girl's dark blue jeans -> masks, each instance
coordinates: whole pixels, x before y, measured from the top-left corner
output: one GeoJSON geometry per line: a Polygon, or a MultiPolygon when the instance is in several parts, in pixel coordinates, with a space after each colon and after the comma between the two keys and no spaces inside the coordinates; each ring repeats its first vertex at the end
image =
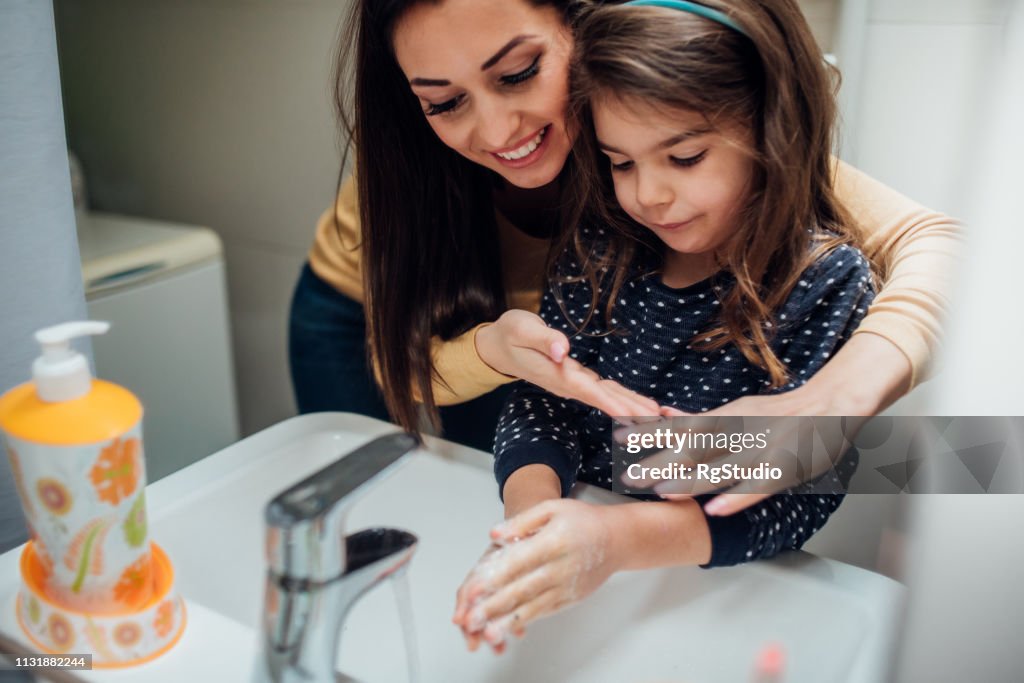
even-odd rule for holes
{"type": "MultiPolygon", "coordinates": [[[[366,344],[366,324],[363,306],[342,294],[315,274],[307,263],[303,268],[292,299],[289,326],[289,362],[294,393],[300,414],[324,411],[352,412],[385,420],[389,419],[383,398],[367,363],[366,344]]],[[[489,452],[493,450],[494,435],[498,417],[510,388],[506,385],[472,401],[440,409],[444,435],[447,439],[489,452]]]]}

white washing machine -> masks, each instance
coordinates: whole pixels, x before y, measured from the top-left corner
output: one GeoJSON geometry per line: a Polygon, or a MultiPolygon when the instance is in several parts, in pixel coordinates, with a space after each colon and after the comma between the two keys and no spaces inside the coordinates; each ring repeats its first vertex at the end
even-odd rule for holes
{"type": "Polygon", "coordinates": [[[219,237],[210,229],[111,214],[80,212],[77,217],[79,242],[88,311],[92,319],[112,322],[111,331],[92,340],[97,376],[125,386],[139,397],[144,406],[143,431],[148,481],[154,481],[227,446],[239,438],[238,420],[226,290],[226,276],[219,237]]]}

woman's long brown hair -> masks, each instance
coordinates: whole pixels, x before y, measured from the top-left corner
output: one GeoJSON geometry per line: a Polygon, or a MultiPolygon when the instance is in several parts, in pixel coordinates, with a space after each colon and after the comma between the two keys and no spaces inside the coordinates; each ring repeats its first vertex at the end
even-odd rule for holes
{"type": "MultiPolygon", "coordinates": [[[[448,340],[483,322],[495,320],[506,308],[493,194],[498,178],[493,172],[465,159],[441,142],[429,125],[395,58],[392,39],[396,23],[410,7],[430,0],[355,0],[340,36],[336,64],[335,98],[344,130],[356,151],[356,177],[362,235],[361,255],[369,336],[368,360],[376,366],[388,409],[393,419],[407,430],[418,432],[423,411],[436,428],[440,422],[431,384],[437,377],[431,355],[432,339],[448,340]]],[[[557,7],[569,23],[583,0],[531,0],[532,5],[557,7]]]]}
{"type": "Polygon", "coordinates": [[[594,294],[592,309],[598,307],[598,283],[610,289],[605,316],[610,320],[613,303],[630,264],[644,254],[656,255],[663,247],[648,231],[631,220],[616,202],[608,161],[599,150],[593,130],[591,103],[603,97],[665,111],[682,110],[701,113],[716,130],[736,124],[752,131],[754,176],[734,235],[716,255],[725,270],[731,272],[737,283],[722,297],[720,318],[691,341],[695,348],[716,349],[734,343],[750,362],[766,370],[774,387],[786,382],[787,368],[770,348],[775,312],[786,301],[804,269],[828,250],[859,237],[834,192],[832,148],[836,117],[835,90],[837,83],[795,0],[706,0],[703,4],[730,15],[745,32],[678,10],[614,5],[591,9],[577,24],[571,93],[572,119],[580,130],[574,152],[575,213],[572,223],[610,225],[611,239],[599,249],[582,241],[580,229],[565,231],[559,250],[573,246],[594,294]]]}

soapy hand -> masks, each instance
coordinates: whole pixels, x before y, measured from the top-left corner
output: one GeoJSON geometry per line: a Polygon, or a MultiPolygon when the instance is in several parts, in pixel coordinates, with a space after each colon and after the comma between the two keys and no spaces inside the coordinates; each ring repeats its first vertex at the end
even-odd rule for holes
{"type": "Polygon", "coordinates": [[[493,324],[482,327],[477,333],[475,342],[478,354],[485,363],[499,372],[522,379],[558,396],[579,401],[614,417],[631,417],[658,416],[660,406],[654,401],[627,389],[612,380],[604,379],[569,356],[569,341],[565,335],[548,327],[538,315],[524,310],[513,309],[506,312],[493,324]]]}
{"type": "Polygon", "coordinates": [[[606,518],[608,509],[569,499],[544,501],[492,529],[491,537],[494,544],[484,555],[458,590],[454,622],[462,628],[470,650],[475,650],[482,638],[500,653],[509,634],[522,635],[528,622],[553,613],[589,595],[607,580],[617,567],[610,545],[610,528],[606,518]]]}

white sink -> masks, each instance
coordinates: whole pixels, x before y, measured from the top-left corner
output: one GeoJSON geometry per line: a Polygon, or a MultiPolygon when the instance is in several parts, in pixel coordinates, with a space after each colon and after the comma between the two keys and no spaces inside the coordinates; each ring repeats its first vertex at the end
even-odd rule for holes
{"type": "MultiPolygon", "coordinates": [[[[421,539],[408,571],[421,682],[556,681],[674,681],[696,683],[749,681],[756,655],[767,642],[781,643],[786,653],[786,681],[879,681],[885,678],[904,593],[901,585],[877,574],[801,552],[774,560],[726,569],[685,568],[618,574],[582,604],[534,625],[501,656],[466,650],[459,630],[450,622],[456,589],[487,543],[487,531],[502,515],[488,454],[430,439],[392,477],[365,492],[348,515],[348,532],[371,526],[391,526],[410,530],[421,539]]],[[[220,656],[219,680],[249,680],[261,612],[264,575],[263,505],[276,493],[373,437],[396,429],[387,423],[349,414],[325,413],[294,418],[240,442],[147,488],[152,537],[165,548],[174,563],[178,585],[190,604],[190,628],[176,650],[154,663],[130,672],[90,673],[87,679],[101,681],[174,679],[191,670],[210,675],[212,662],[196,660],[220,656]]],[[[406,681],[407,663],[393,587],[385,584],[370,592],[351,612],[344,627],[337,669],[358,681],[406,681]]],[[[16,586],[16,550],[0,557],[0,584],[9,594],[16,586]]],[[[598,502],[619,502],[621,498],[602,490],[580,485],[577,496],[598,502]]],[[[16,636],[5,619],[0,619],[0,631],[16,636]]]]}

